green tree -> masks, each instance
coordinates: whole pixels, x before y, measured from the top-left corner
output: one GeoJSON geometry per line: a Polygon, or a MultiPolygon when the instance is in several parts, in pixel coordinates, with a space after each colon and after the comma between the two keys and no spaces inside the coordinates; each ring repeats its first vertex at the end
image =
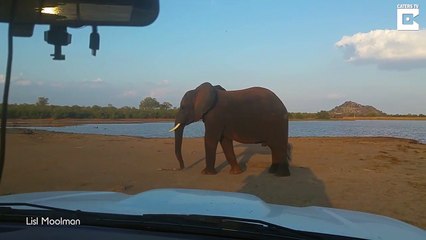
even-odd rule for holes
{"type": "Polygon", "coordinates": [[[172,109],[173,105],[171,103],[167,102],[162,102],[164,103],[160,104],[160,109],[165,110],[167,110],[172,109]]]}
{"type": "Polygon", "coordinates": [[[37,106],[46,106],[50,103],[49,102],[48,103],[49,99],[45,97],[38,97],[38,99],[36,103],[37,106]]]}
{"type": "Polygon", "coordinates": [[[321,111],[316,114],[316,118],[319,119],[330,119],[330,115],[329,112],[323,110],[321,111]]]}
{"type": "Polygon", "coordinates": [[[160,103],[155,99],[157,98],[147,97],[141,101],[139,107],[142,110],[149,110],[156,109],[160,108],[160,103]]]}

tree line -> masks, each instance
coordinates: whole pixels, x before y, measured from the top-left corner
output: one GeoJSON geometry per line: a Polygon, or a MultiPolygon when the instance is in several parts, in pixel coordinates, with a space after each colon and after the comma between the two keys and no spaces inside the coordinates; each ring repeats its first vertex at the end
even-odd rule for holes
{"type": "MultiPolygon", "coordinates": [[[[96,105],[90,106],[80,106],[76,105],[70,106],[49,105],[49,99],[44,97],[39,97],[34,104],[10,104],[8,108],[8,118],[15,119],[45,119],[49,118],[56,119],[64,119],[68,118],[75,119],[132,119],[155,118],[163,118],[174,119],[178,109],[168,102],[159,103],[155,98],[149,97],[144,98],[139,104],[139,108],[126,106],[118,108],[110,104],[107,106],[100,106],[96,105]]],[[[321,119],[323,120],[335,118],[327,111],[322,110],[316,113],[298,112],[289,113],[289,120],[300,120],[321,119]]],[[[386,115],[390,117],[426,117],[422,114],[418,115],[412,114],[400,115],[402,114],[395,114],[393,115],[386,115]]]]}
{"type": "Polygon", "coordinates": [[[305,120],[314,119],[331,119],[331,114],[330,116],[329,112],[323,110],[316,113],[298,112],[290,112],[289,115],[289,119],[305,120]]]}
{"type": "Polygon", "coordinates": [[[57,105],[40,106],[33,104],[10,104],[8,110],[8,118],[25,119],[42,119],[49,118],[58,119],[73,118],[77,119],[94,118],[103,119],[146,118],[174,118],[177,110],[175,109],[138,109],[134,107],[124,107],[118,108],[111,106],[103,107],[95,105],[93,106],[55,106],[57,105]]]}
{"type": "Polygon", "coordinates": [[[50,105],[47,98],[43,97],[39,97],[36,103],[32,104],[10,104],[8,107],[8,118],[23,119],[47,119],[45,118],[60,119],[70,118],[79,119],[115,119],[150,118],[174,118],[177,111],[171,104],[167,102],[159,103],[155,98],[147,97],[140,102],[139,108],[126,106],[118,108],[110,104],[107,106],[100,106],[96,105],[90,106],[77,106],[79,105],[68,106],[50,105]]]}
{"type": "MultiPolygon", "coordinates": [[[[167,102],[160,103],[155,98],[147,97],[140,102],[139,108],[126,106],[118,108],[110,104],[107,106],[100,106],[96,105],[90,106],[80,106],[76,105],[70,106],[49,105],[49,99],[44,97],[39,97],[37,101],[33,104],[10,104],[8,108],[8,118],[15,119],[46,119],[50,118],[55,119],[65,119],[69,118],[74,119],[130,119],[157,118],[165,118],[174,119],[178,110],[171,103],[167,102]]],[[[330,115],[325,111],[321,111],[317,113],[289,113],[289,119],[330,119],[330,115]]]]}

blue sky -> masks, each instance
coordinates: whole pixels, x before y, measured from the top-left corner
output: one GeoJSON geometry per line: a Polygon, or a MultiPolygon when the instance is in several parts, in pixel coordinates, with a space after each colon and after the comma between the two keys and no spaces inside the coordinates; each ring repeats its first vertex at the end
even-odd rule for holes
{"type": "MultiPolygon", "coordinates": [[[[177,107],[184,93],[206,81],[220,85],[229,90],[258,86],[268,87],[279,96],[290,111],[314,112],[330,109],[348,100],[374,106],[388,113],[426,113],[426,29],[426,1],[405,2],[395,1],[314,1],[250,0],[161,0],[159,19],[150,26],[141,28],[129,27],[99,27],[101,39],[101,48],[96,57],[90,55],[88,40],[91,28],[68,29],[72,36],[72,44],[62,48],[67,61],[52,61],[50,55],[54,48],[43,41],[43,32],[47,30],[48,26],[37,26],[32,38],[15,38],[14,59],[10,99],[11,103],[34,103],[39,95],[48,97],[51,104],[64,105],[91,105],[138,106],[140,101],[147,96],[156,97],[160,102],[167,101],[177,107]],[[396,7],[397,3],[416,3],[420,5],[420,14],[416,19],[422,29],[416,32],[396,31],[396,7]]],[[[2,87],[5,73],[7,24],[0,24],[0,82],[2,87]]]]}

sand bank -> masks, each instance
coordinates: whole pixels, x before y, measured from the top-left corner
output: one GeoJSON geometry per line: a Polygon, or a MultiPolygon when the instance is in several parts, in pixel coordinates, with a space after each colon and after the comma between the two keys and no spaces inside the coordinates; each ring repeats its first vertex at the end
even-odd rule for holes
{"type": "Polygon", "coordinates": [[[218,174],[211,177],[199,174],[204,167],[204,151],[203,138],[184,139],[183,152],[186,168],[181,171],[162,171],[158,169],[179,167],[174,155],[174,139],[149,139],[130,137],[54,133],[39,131],[35,131],[29,134],[22,130],[11,130],[8,134],[7,155],[4,172],[4,178],[0,186],[0,194],[6,194],[39,191],[66,190],[88,190],[117,191],[131,194],[151,189],[175,187],[219,190],[254,194],[270,203],[304,206],[315,205],[364,211],[393,217],[426,229],[426,146],[407,139],[363,137],[331,138],[290,138],[294,151],[290,177],[280,178],[266,173],[271,160],[269,148],[258,145],[250,145],[235,143],[235,152],[240,163],[245,170],[241,175],[229,175],[229,166],[226,162],[221,148],[218,146],[216,166],[218,174]]]}

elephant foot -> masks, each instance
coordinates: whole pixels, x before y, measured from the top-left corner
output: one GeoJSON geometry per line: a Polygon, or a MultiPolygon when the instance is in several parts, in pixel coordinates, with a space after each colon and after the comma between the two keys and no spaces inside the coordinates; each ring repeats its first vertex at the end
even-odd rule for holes
{"type": "Polygon", "coordinates": [[[214,169],[210,170],[212,169],[208,169],[206,168],[204,169],[203,169],[201,173],[205,175],[213,175],[217,174],[216,170],[214,169]]]}
{"type": "Polygon", "coordinates": [[[279,167],[275,173],[275,176],[284,177],[290,176],[290,172],[288,167],[279,167]]]}
{"type": "Polygon", "coordinates": [[[269,173],[276,173],[278,169],[279,164],[271,164],[270,168],[269,169],[269,173]]]}
{"type": "Polygon", "coordinates": [[[269,169],[269,173],[275,174],[277,176],[290,176],[290,173],[288,165],[281,165],[277,163],[276,164],[272,164],[269,169]]]}
{"type": "Polygon", "coordinates": [[[242,171],[240,167],[238,166],[234,167],[231,167],[231,169],[229,173],[232,174],[238,174],[242,173],[242,171]]]}

